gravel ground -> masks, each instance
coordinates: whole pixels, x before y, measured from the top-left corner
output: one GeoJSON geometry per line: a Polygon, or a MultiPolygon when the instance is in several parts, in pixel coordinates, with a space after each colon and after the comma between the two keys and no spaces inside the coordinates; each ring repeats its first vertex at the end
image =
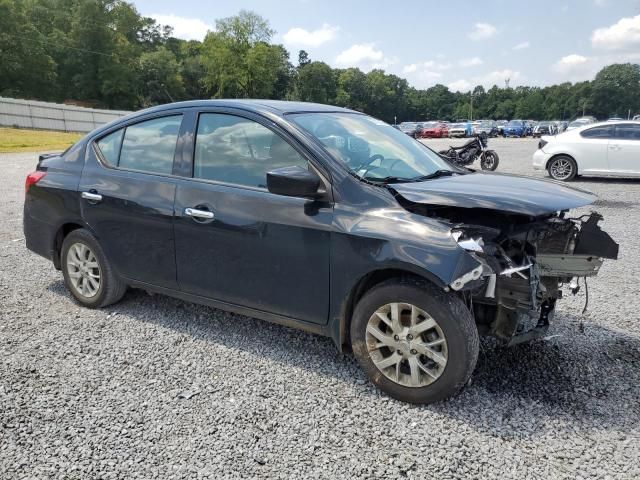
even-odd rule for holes
{"type": "MultiPolygon", "coordinates": [[[[36,154],[0,154],[0,478],[257,478],[455,478],[634,479],[640,477],[640,302],[636,280],[640,265],[640,181],[597,179],[574,183],[599,195],[597,208],[605,217],[604,227],[620,244],[620,261],[606,263],[599,276],[590,282],[589,311],[581,318],[584,294],[562,300],[548,339],[507,349],[485,340],[472,382],[457,398],[434,406],[410,406],[382,396],[370,385],[351,356],[339,354],[329,339],[161,296],[132,291],[117,305],[97,311],[82,309],[72,301],[51,263],[25,250],[21,224],[24,176],[35,166],[36,154]]],[[[541,176],[529,167],[536,140],[498,139],[489,141],[501,156],[499,171],[541,176]]],[[[439,149],[450,142],[431,140],[426,143],[439,149]]]]}

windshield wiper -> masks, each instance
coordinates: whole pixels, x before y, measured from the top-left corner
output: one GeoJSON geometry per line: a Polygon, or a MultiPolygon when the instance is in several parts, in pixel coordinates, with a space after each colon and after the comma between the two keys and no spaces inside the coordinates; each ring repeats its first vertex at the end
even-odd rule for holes
{"type": "Polygon", "coordinates": [[[410,182],[414,179],[391,176],[383,177],[372,177],[366,176],[361,179],[371,182],[376,183],[387,183],[385,184],[397,183],[410,182]]]}
{"type": "Polygon", "coordinates": [[[461,172],[451,170],[441,169],[430,174],[418,177],[412,178],[411,181],[416,182],[427,180],[444,176],[452,176],[458,174],[464,174],[461,172]]]}

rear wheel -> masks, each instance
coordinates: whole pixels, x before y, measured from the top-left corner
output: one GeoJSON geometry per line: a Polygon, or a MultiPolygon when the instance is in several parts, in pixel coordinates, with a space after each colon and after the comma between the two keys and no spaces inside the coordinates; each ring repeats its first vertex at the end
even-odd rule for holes
{"type": "Polygon", "coordinates": [[[577,166],[574,159],[565,155],[560,155],[553,158],[549,163],[547,169],[549,174],[553,179],[563,181],[569,181],[575,178],[577,174],[577,166]]]}
{"type": "Polygon", "coordinates": [[[476,365],[479,343],[477,330],[471,314],[460,298],[453,294],[448,294],[434,286],[411,280],[393,280],[376,286],[365,295],[356,306],[351,325],[352,349],[357,360],[372,382],[391,397],[411,403],[431,403],[445,399],[457,393],[468,381],[476,365]]]}
{"type": "Polygon", "coordinates": [[[98,242],[90,232],[84,229],[79,229],[71,232],[64,239],[61,251],[61,262],[65,285],[76,300],[84,306],[91,308],[98,308],[120,301],[126,290],[126,285],[117,277],[98,242]]]}

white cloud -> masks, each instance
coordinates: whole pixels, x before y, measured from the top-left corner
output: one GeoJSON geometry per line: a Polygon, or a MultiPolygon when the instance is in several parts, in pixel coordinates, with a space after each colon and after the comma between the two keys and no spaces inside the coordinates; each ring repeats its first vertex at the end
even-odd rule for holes
{"type": "Polygon", "coordinates": [[[514,50],[521,50],[526,49],[530,47],[530,43],[529,41],[525,41],[518,44],[511,48],[514,50]]]}
{"type": "Polygon", "coordinates": [[[623,18],[611,26],[597,29],[592,33],[591,40],[593,47],[612,50],[632,48],[640,45],[640,15],[633,17],[623,18]]]}
{"type": "Polygon", "coordinates": [[[555,72],[558,76],[557,81],[573,81],[573,82],[593,79],[599,70],[608,65],[616,63],[637,63],[640,59],[640,52],[632,52],[610,53],[600,56],[592,56],[586,57],[581,55],[575,54],[568,55],[560,59],[551,66],[551,70],[555,72]]]}
{"type": "Polygon", "coordinates": [[[471,40],[476,41],[487,39],[493,36],[497,33],[496,27],[490,24],[486,23],[479,22],[474,25],[474,29],[467,35],[471,40]]]}
{"type": "Polygon", "coordinates": [[[557,72],[563,74],[571,74],[577,71],[583,70],[587,66],[589,62],[588,58],[584,56],[576,54],[571,54],[561,58],[554,64],[552,68],[557,72]]]}
{"type": "Polygon", "coordinates": [[[189,18],[177,16],[172,14],[168,15],[157,14],[153,14],[149,16],[154,18],[159,24],[173,26],[173,34],[175,37],[187,40],[202,40],[208,32],[215,30],[214,26],[208,24],[197,18],[189,18]]]}
{"type": "Polygon", "coordinates": [[[480,84],[486,87],[490,87],[496,85],[503,86],[506,80],[509,78],[510,86],[514,86],[521,78],[521,73],[518,71],[514,71],[510,69],[499,70],[493,71],[485,75],[480,78],[480,84]]]}
{"type": "Polygon", "coordinates": [[[478,66],[482,64],[483,64],[483,60],[478,57],[473,57],[471,58],[463,59],[458,62],[459,67],[469,67],[478,66]]]}
{"type": "Polygon", "coordinates": [[[468,79],[459,79],[448,84],[448,88],[453,91],[458,91],[465,92],[469,91],[477,85],[481,85],[487,89],[495,85],[503,86],[506,79],[509,79],[510,85],[511,86],[517,85],[522,77],[520,72],[509,69],[503,69],[490,72],[483,75],[472,77],[468,79]]]}
{"type": "Polygon", "coordinates": [[[324,23],[321,27],[315,30],[311,31],[298,27],[292,28],[283,35],[284,42],[290,46],[309,47],[317,47],[332,40],[336,37],[339,30],[339,27],[324,23]]]}
{"type": "Polygon", "coordinates": [[[448,84],[447,87],[452,91],[466,92],[470,90],[471,88],[471,84],[468,80],[460,79],[455,81],[448,84]]]}
{"type": "Polygon", "coordinates": [[[402,70],[402,74],[409,80],[411,84],[419,88],[426,88],[432,86],[443,77],[443,72],[452,68],[452,64],[448,62],[439,62],[432,60],[405,65],[402,70]]]}
{"type": "Polygon", "coordinates": [[[594,0],[594,5],[598,7],[604,7],[608,5],[608,0],[594,0]]]}
{"type": "Polygon", "coordinates": [[[359,67],[365,71],[380,68],[386,68],[392,64],[396,63],[396,59],[386,57],[382,51],[377,49],[373,43],[367,44],[355,44],[350,47],[339,54],[336,59],[336,64],[341,67],[359,67]]]}

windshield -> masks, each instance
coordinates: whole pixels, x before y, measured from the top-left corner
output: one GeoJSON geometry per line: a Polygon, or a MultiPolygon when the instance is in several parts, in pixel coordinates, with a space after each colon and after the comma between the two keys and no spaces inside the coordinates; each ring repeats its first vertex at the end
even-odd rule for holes
{"type": "Polygon", "coordinates": [[[523,121],[519,120],[512,120],[507,124],[510,126],[521,126],[523,125],[523,121]]]}
{"type": "Polygon", "coordinates": [[[290,114],[288,118],[318,140],[335,159],[345,165],[352,173],[365,180],[391,182],[412,181],[441,172],[457,172],[441,157],[421,143],[400,132],[384,122],[362,114],[342,113],[302,113],[298,114],[290,114]]]}
{"type": "Polygon", "coordinates": [[[493,126],[493,122],[489,121],[482,121],[481,123],[480,121],[480,126],[483,127],[491,127],[493,126]]]}
{"type": "Polygon", "coordinates": [[[422,125],[423,128],[434,128],[438,126],[440,126],[435,122],[427,122],[422,125]]]}

